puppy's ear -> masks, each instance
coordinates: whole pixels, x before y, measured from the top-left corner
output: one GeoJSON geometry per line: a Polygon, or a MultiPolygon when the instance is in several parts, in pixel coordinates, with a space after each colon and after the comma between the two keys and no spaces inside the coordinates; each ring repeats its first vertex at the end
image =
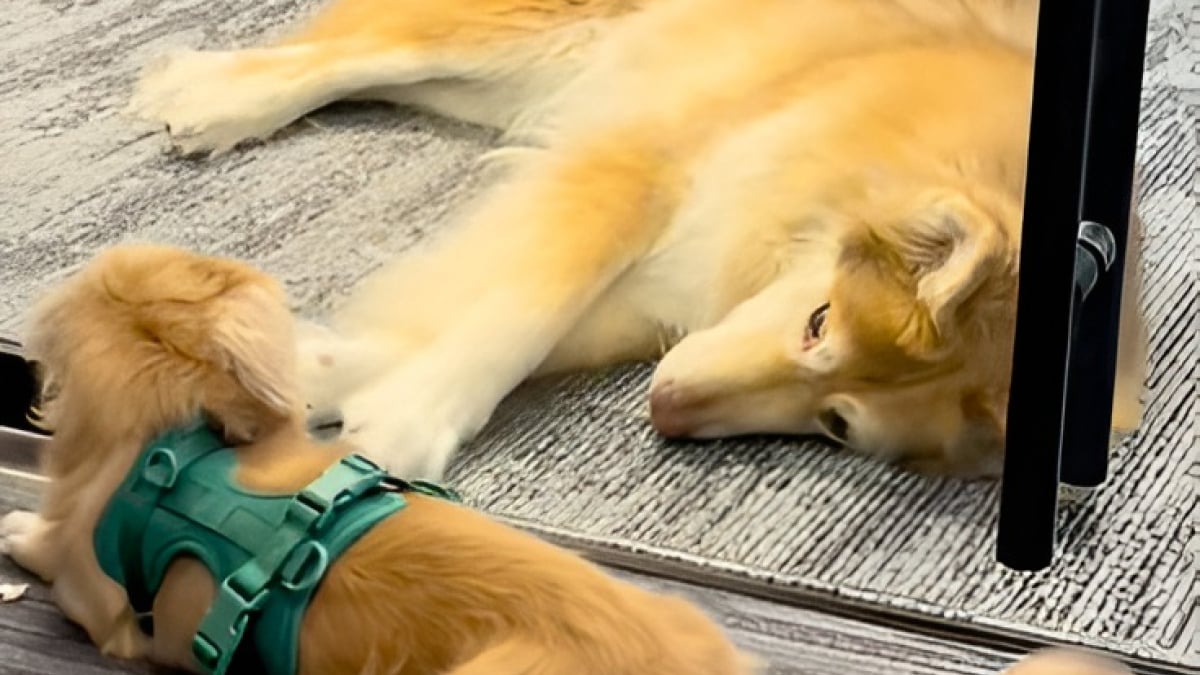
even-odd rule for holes
{"type": "Polygon", "coordinates": [[[235,268],[221,260],[203,257],[175,247],[137,244],[116,246],[98,255],[89,268],[100,274],[100,283],[111,298],[126,305],[143,306],[158,303],[176,303],[197,304],[213,298],[228,289],[233,281],[231,274],[235,268]]]}
{"type": "Polygon", "coordinates": [[[856,270],[847,278],[874,278],[876,287],[888,289],[894,338],[898,346],[911,357],[930,360],[958,342],[962,330],[978,322],[971,307],[985,300],[981,296],[1003,295],[1015,286],[1014,255],[1002,223],[965,195],[949,190],[926,191],[883,222],[876,221],[844,243],[843,264],[850,262],[856,270]]]}
{"type": "Polygon", "coordinates": [[[297,395],[293,324],[284,293],[273,280],[236,261],[197,255],[170,247],[131,246],[114,249],[101,267],[103,287],[111,298],[129,309],[138,331],[174,354],[231,377],[244,394],[229,391],[205,392],[205,406],[222,409],[228,415],[239,406],[246,407],[245,394],[274,414],[290,415],[297,395]]]}
{"type": "Polygon", "coordinates": [[[221,296],[212,327],[212,337],[216,346],[218,366],[230,373],[252,397],[273,412],[285,416],[293,412],[297,399],[295,343],[293,320],[281,296],[261,285],[245,284],[221,296]]]}

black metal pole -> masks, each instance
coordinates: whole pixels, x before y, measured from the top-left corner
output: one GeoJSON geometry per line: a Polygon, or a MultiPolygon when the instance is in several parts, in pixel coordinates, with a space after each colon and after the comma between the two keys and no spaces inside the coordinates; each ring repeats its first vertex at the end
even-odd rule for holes
{"type": "Polygon", "coordinates": [[[1076,239],[1079,221],[1085,124],[1096,0],[1057,0],[1040,3],[1036,47],[1022,233],[1012,378],[1007,415],[1007,439],[997,538],[997,558],[1003,565],[1020,570],[1035,570],[1048,566],[1053,557],[1065,392],[1071,332],[1076,239]]]}
{"type": "Polygon", "coordinates": [[[1078,308],[1077,331],[1071,352],[1062,463],[1062,481],[1082,487],[1096,487],[1106,480],[1125,259],[1128,246],[1131,191],[1135,162],[1149,5],[1149,0],[1098,0],[1090,104],[1084,167],[1082,217],[1108,228],[1117,244],[1116,254],[1109,272],[1102,274],[1082,306],[1078,308]]]}

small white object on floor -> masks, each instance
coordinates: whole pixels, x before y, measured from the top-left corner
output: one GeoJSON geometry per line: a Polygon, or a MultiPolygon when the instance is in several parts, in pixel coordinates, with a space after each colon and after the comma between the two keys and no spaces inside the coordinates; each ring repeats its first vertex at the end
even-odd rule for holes
{"type": "Polygon", "coordinates": [[[16,601],[23,597],[29,588],[29,584],[0,584],[0,603],[7,603],[16,601]]]}

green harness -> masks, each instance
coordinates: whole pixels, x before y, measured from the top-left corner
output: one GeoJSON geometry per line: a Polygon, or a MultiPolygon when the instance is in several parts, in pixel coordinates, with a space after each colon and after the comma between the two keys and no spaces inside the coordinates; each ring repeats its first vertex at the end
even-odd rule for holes
{"type": "Polygon", "coordinates": [[[148,614],[171,561],[184,554],[200,560],[220,583],[216,596],[191,644],[195,658],[205,672],[221,675],[233,664],[273,675],[291,675],[297,671],[299,631],[306,608],[330,564],[375,524],[407,505],[401,493],[409,491],[460,502],[454,490],[421,481],[409,483],[389,476],[377,466],[359,455],[348,455],[299,492],[292,494],[257,494],[235,484],[236,452],[201,422],[165,433],[147,446],[108,505],[97,526],[93,543],[102,571],[126,589],[133,609],[148,614]],[[248,633],[256,649],[239,649],[248,633]]]}

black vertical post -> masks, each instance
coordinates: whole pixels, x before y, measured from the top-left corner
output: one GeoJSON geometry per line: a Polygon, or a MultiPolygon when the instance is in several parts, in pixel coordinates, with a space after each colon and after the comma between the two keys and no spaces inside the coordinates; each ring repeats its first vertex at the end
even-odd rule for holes
{"type": "Polygon", "coordinates": [[[1067,368],[1070,349],[1076,240],[1079,223],[1085,124],[1096,0],[1056,0],[1040,2],[1036,47],[1021,246],[1012,378],[1007,415],[1007,439],[997,538],[997,558],[1003,565],[1020,570],[1035,570],[1048,566],[1053,557],[1067,368]]]}
{"type": "Polygon", "coordinates": [[[1091,93],[1084,171],[1082,218],[1109,228],[1118,247],[1110,270],[1101,276],[1083,304],[1077,308],[1076,335],[1070,361],[1066,418],[1063,443],[1062,478],[1065,483],[1095,488],[1106,480],[1125,259],[1129,237],[1129,220],[1139,118],[1149,0],[1099,0],[1097,10],[1091,93]]]}

